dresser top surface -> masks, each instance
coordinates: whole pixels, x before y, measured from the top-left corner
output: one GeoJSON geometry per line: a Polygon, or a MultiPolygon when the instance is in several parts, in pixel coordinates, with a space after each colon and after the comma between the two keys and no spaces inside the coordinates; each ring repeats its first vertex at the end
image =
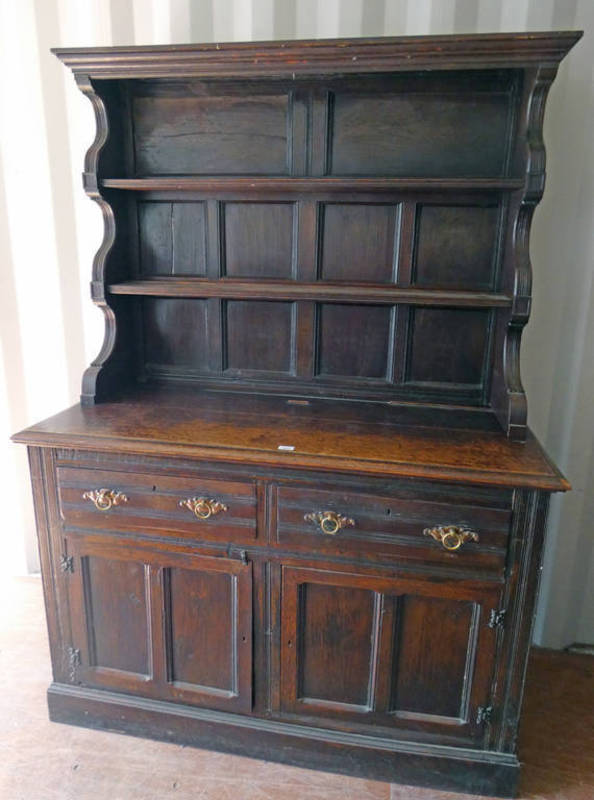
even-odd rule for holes
{"type": "Polygon", "coordinates": [[[278,467],[465,482],[510,487],[522,487],[556,491],[569,490],[569,484],[548,459],[530,431],[526,443],[512,442],[499,430],[491,415],[478,411],[443,412],[405,405],[261,395],[167,387],[163,389],[141,389],[116,401],[88,407],[74,406],[13,436],[15,441],[35,446],[46,446],[204,459],[278,467]]]}

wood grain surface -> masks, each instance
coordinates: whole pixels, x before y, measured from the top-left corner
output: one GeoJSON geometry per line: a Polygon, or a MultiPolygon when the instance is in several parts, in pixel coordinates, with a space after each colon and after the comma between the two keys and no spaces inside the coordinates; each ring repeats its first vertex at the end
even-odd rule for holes
{"type": "Polygon", "coordinates": [[[552,465],[531,433],[526,443],[510,442],[500,432],[489,430],[489,420],[484,421],[487,430],[471,430],[431,426],[431,420],[444,422],[442,416],[419,413],[420,424],[414,425],[415,409],[401,409],[385,404],[370,404],[224,393],[168,389],[140,391],[131,398],[90,407],[76,406],[14,435],[13,440],[32,445],[104,450],[116,449],[121,452],[185,456],[295,468],[315,468],[320,470],[465,481],[502,486],[539,488],[554,491],[566,491],[570,485],[552,465]]]}

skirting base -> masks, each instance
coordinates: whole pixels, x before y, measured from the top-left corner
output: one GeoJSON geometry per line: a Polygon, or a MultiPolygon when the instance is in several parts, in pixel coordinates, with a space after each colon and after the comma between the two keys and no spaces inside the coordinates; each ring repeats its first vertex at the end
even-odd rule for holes
{"type": "Polygon", "coordinates": [[[53,683],[48,690],[49,713],[51,721],[105,730],[225,752],[307,768],[346,774],[357,777],[430,787],[438,789],[514,798],[519,774],[519,763],[514,755],[443,746],[422,744],[334,731],[204,709],[116,693],[53,683]]]}

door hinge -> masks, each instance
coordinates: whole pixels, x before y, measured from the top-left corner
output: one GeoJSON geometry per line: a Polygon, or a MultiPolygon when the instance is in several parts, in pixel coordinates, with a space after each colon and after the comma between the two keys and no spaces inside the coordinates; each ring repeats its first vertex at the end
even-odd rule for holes
{"type": "Polygon", "coordinates": [[[249,558],[247,552],[243,549],[238,550],[240,551],[236,551],[236,556],[240,561],[243,565],[247,565],[249,562],[249,558]]]}
{"type": "Polygon", "coordinates": [[[506,609],[491,609],[488,623],[488,627],[493,629],[497,628],[501,628],[505,625],[506,609]]]}
{"type": "Polygon", "coordinates": [[[477,709],[476,724],[479,725],[485,724],[491,722],[493,713],[493,706],[481,706],[477,709]]]}
{"type": "Polygon", "coordinates": [[[62,554],[60,558],[60,568],[62,572],[67,573],[67,572],[72,573],[74,572],[74,558],[70,555],[62,554]]]}
{"type": "Polygon", "coordinates": [[[68,660],[69,678],[72,683],[75,680],[77,668],[81,665],[81,655],[80,650],[69,646],[66,650],[68,660]]]}

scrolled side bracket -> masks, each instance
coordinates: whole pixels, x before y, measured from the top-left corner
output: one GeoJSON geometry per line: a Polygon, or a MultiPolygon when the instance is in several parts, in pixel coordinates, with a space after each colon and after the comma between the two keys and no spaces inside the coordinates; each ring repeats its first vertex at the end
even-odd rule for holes
{"type": "Polygon", "coordinates": [[[525,70],[522,95],[519,99],[518,138],[519,147],[513,157],[514,169],[525,174],[524,188],[510,199],[508,212],[511,218],[508,237],[504,245],[503,278],[506,290],[512,294],[512,305],[507,313],[501,313],[496,326],[494,347],[495,359],[491,392],[491,404],[503,429],[511,439],[523,441],[527,434],[527,404],[520,371],[520,349],[523,330],[530,317],[532,286],[532,267],[529,250],[531,225],[534,211],[543,196],[545,181],[546,153],[543,138],[543,124],[547,95],[557,72],[557,64],[545,64],[525,70]]]}
{"type": "Polygon", "coordinates": [[[117,322],[115,310],[106,297],[105,289],[106,281],[106,266],[116,238],[116,223],[113,209],[101,193],[98,175],[101,152],[109,138],[109,125],[107,109],[102,98],[97,92],[89,76],[81,73],[75,73],[75,80],[79,89],[91,102],[95,117],[96,128],[95,137],[84,157],[83,187],[86,193],[100,208],[103,220],[103,239],[93,259],[91,289],[92,300],[103,312],[105,323],[104,340],[98,354],[83,374],[81,397],[81,405],[91,405],[107,396],[111,385],[115,383],[116,374],[121,372],[122,365],[116,354],[117,332],[117,322]]]}

